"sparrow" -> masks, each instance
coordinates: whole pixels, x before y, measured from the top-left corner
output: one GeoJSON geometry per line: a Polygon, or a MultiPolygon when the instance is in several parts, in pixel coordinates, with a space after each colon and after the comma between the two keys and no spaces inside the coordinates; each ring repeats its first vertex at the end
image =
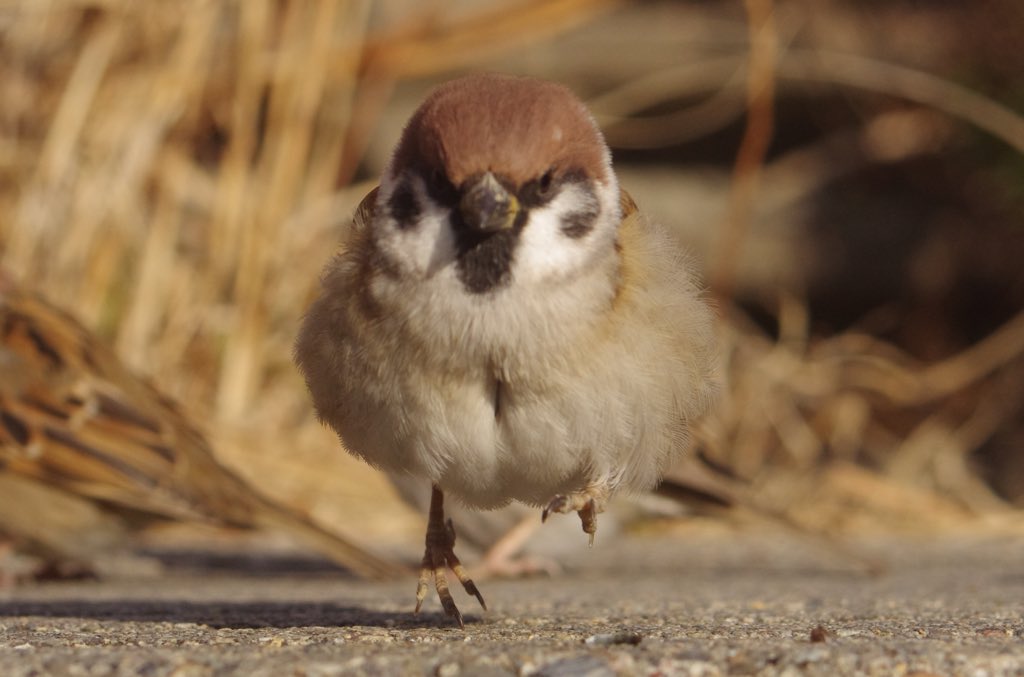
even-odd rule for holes
{"type": "Polygon", "coordinates": [[[0,270],[0,533],[51,558],[89,559],[94,552],[114,549],[132,526],[162,520],[187,521],[247,528],[275,528],[298,536],[360,577],[385,578],[400,575],[405,569],[368,552],[268,498],[217,461],[208,441],[171,400],[120,362],[118,358],[72,316],[18,285],[0,270]]]}
{"type": "Polygon", "coordinates": [[[454,552],[455,530],[443,511],[446,493],[471,508],[494,509],[515,501],[542,508],[542,515],[577,512],[591,541],[608,499],[618,491],[641,492],[654,486],[669,463],[686,448],[692,426],[710,408],[718,389],[713,316],[679,247],[662,228],[644,219],[628,194],[620,190],[603,136],[582,101],[561,84],[498,74],[476,74],[449,82],[432,91],[408,121],[378,185],[363,201],[342,239],[340,253],[325,267],[319,292],[301,323],[294,352],[319,418],[336,431],[345,449],[378,468],[419,478],[432,487],[424,552],[416,594],[418,612],[432,580],[446,614],[465,627],[447,584],[446,565],[486,610],[484,599],[454,552]]]}

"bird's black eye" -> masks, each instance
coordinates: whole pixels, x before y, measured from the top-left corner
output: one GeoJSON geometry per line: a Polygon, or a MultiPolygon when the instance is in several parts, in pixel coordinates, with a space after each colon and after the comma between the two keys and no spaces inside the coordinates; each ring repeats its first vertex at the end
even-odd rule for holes
{"type": "Polygon", "coordinates": [[[540,178],[538,182],[538,193],[542,196],[547,196],[553,186],[554,180],[554,168],[549,168],[540,178]]]}
{"type": "Polygon", "coordinates": [[[403,179],[397,185],[393,191],[388,202],[388,207],[393,218],[400,229],[408,229],[414,227],[420,216],[421,208],[414,191],[408,179],[403,179]]]}
{"type": "Polygon", "coordinates": [[[458,192],[443,169],[435,168],[428,173],[427,187],[428,193],[433,200],[440,205],[451,206],[455,204],[458,200],[458,192]]]}
{"type": "Polygon", "coordinates": [[[524,184],[519,194],[520,200],[526,207],[536,207],[546,203],[553,195],[556,184],[555,168],[551,167],[542,175],[524,184]]]}

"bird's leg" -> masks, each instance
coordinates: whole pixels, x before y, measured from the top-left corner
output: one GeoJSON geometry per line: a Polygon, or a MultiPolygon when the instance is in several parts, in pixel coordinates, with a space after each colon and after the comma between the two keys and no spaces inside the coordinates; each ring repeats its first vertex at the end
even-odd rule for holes
{"type": "Polygon", "coordinates": [[[446,565],[453,571],[467,592],[477,598],[482,607],[486,610],[484,599],[453,550],[455,542],[455,532],[451,520],[445,520],[443,505],[443,492],[436,484],[432,490],[426,537],[426,545],[416,593],[416,602],[415,613],[419,612],[428,589],[431,577],[446,615],[455,618],[461,628],[464,628],[463,618],[456,605],[449,589],[445,572],[446,565]]]}
{"type": "Polygon", "coordinates": [[[560,494],[551,499],[542,512],[542,522],[546,520],[551,513],[562,513],[577,512],[581,520],[583,531],[589,535],[589,545],[593,545],[597,524],[597,515],[604,511],[609,492],[607,485],[591,485],[581,491],[567,494],[560,494]]]}

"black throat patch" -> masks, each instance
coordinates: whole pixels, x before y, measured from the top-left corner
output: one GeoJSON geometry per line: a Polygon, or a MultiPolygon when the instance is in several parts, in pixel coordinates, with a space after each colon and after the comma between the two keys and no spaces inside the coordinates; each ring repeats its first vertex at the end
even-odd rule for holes
{"type": "Polygon", "coordinates": [[[521,231],[528,217],[526,210],[520,211],[512,228],[494,233],[481,233],[464,224],[457,210],[452,214],[452,225],[456,238],[457,256],[456,267],[458,278],[470,293],[484,293],[509,284],[511,280],[511,270],[521,231]]]}

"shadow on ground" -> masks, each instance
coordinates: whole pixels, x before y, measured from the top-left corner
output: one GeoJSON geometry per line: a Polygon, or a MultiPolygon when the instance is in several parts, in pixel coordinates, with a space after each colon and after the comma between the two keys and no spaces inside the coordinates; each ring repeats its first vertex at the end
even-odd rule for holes
{"type": "MultiPolygon", "coordinates": [[[[203,603],[188,601],[114,600],[97,601],[73,599],[0,602],[0,618],[13,617],[85,618],[109,621],[162,623],[189,623],[203,625],[216,629],[233,629],[335,627],[361,626],[406,629],[428,627],[449,627],[453,621],[438,613],[414,615],[410,612],[385,612],[330,603],[234,602],[215,602],[203,603]]],[[[469,614],[465,621],[472,624],[476,619],[469,614]]]]}

